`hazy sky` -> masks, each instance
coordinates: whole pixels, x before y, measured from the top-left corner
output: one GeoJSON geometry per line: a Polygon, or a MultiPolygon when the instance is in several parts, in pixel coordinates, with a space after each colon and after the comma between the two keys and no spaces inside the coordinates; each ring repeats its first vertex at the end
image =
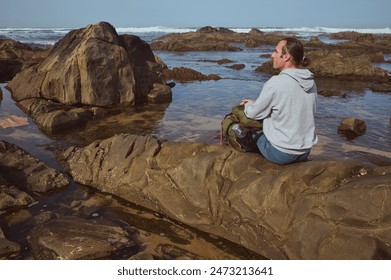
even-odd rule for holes
{"type": "Polygon", "coordinates": [[[0,27],[83,27],[91,23],[96,23],[100,21],[107,21],[116,27],[145,27],[154,26],[177,27],[199,27],[209,25],[231,27],[312,27],[316,26],[331,27],[362,28],[378,28],[391,27],[391,0],[267,0],[147,0],[0,0],[0,27]]]}

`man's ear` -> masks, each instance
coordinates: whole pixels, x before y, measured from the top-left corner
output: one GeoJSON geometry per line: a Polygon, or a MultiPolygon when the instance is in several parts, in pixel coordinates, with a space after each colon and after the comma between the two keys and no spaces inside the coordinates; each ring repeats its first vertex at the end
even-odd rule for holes
{"type": "Polygon", "coordinates": [[[283,57],[284,61],[287,62],[291,60],[291,56],[288,52],[284,54],[283,57]]]}

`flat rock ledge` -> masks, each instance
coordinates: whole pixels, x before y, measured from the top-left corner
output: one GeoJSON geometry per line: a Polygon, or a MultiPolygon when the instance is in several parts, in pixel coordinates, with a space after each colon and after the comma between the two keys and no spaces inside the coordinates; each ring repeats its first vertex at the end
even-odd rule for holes
{"type": "Polygon", "coordinates": [[[176,220],[240,244],[270,259],[389,259],[391,255],[391,166],[366,167],[357,162],[345,161],[312,161],[284,166],[272,164],[259,155],[242,153],[227,147],[200,143],[184,143],[160,142],[152,137],[121,134],[108,139],[96,141],[85,147],[71,147],[59,153],[58,158],[66,170],[76,182],[91,186],[166,215],[176,220]]]}

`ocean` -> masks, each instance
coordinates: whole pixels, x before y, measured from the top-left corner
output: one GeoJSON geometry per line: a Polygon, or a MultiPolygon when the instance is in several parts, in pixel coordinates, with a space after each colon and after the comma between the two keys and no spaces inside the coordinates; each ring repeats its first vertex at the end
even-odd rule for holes
{"type": "MultiPolygon", "coordinates": [[[[49,45],[53,45],[66,34],[75,28],[0,28],[0,37],[3,36],[28,44],[49,45]]],[[[311,36],[316,36],[329,33],[335,33],[348,31],[352,31],[360,33],[385,34],[391,34],[391,27],[373,29],[369,28],[356,29],[342,28],[314,27],[298,27],[294,28],[272,27],[259,27],[258,29],[264,32],[273,32],[292,33],[300,36],[305,39],[311,36]]],[[[180,33],[196,31],[199,28],[191,27],[178,28],[176,27],[168,27],[156,26],[154,27],[120,27],[116,28],[117,34],[132,34],[140,37],[149,42],[155,38],[161,36],[171,33],[180,33]]],[[[237,27],[228,28],[236,32],[247,33],[253,28],[237,27]]],[[[322,36],[325,38],[328,36],[322,36]]]]}

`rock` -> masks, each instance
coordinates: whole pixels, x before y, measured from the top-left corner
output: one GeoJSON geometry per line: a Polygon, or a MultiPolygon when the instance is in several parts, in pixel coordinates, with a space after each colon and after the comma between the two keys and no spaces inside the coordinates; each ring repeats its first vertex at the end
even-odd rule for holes
{"type": "Polygon", "coordinates": [[[245,64],[232,64],[234,65],[226,66],[224,67],[232,69],[237,70],[241,70],[245,68],[245,64]]]}
{"type": "Polygon", "coordinates": [[[172,93],[165,80],[163,73],[164,64],[155,57],[148,44],[136,36],[126,35],[119,36],[110,24],[103,22],[72,31],[56,44],[42,63],[27,68],[18,74],[7,86],[10,90],[13,97],[34,120],[40,128],[47,132],[54,133],[85,125],[89,120],[101,117],[92,113],[95,107],[110,108],[124,108],[147,102],[170,102],[172,93]]]}
{"type": "Polygon", "coordinates": [[[130,238],[130,234],[124,229],[113,223],[103,219],[86,219],[74,216],[64,216],[36,226],[30,233],[28,239],[35,259],[43,259],[47,260],[56,259],[70,260],[91,259],[108,259],[116,254],[121,250],[132,248],[135,244],[130,238]]]}
{"type": "Polygon", "coordinates": [[[130,135],[119,135],[105,140],[97,141],[86,147],[70,147],[59,155],[60,162],[76,182],[94,187],[104,192],[111,193],[191,226],[240,244],[270,259],[354,259],[391,258],[391,249],[387,246],[391,241],[390,225],[391,193],[387,191],[391,186],[391,173],[383,172],[381,176],[355,162],[341,161],[312,161],[284,166],[272,164],[259,155],[239,152],[230,148],[199,143],[180,143],[160,142],[154,138],[130,135]]]}
{"type": "MultiPolygon", "coordinates": [[[[97,107],[82,107],[80,108],[71,106],[67,106],[60,103],[38,98],[29,98],[31,99],[26,99],[19,102],[19,107],[28,115],[32,118],[38,127],[44,131],[53,134],[66,131],[86,124],[90,120],[91,120],[96,116],[103,116],[106,114],[102,113],[96,114],[97,107]]],[[[101,110],[107,111],[103,107],[101,110]]]]}
{"type": "Polygon", "coordinates": [[[0,39],[0,83],[6,82],[11,80],[16,74],[29,65],[38,63],[42,61],[47,55],[48,51],[40,48],[34,47],[9,39],[0,39]]]}
{"type": "Polygon", "coordinates": [[[382,80],[387,79],[387,70],[372,67],[371,55],[353,52],[352,50],[324,50],[310,51],[305,55],[310,58],[311,62],[309,68],[315,75],[317,77],[327,77],[352,80],[350,79],[373,80],[382,80]]]}
{"type": "Polygon", "coordinates": [[[349,137],[354,137],[362,135],[365,133],[366,127],[365,121],[355,118],[345,118],[340,124],[338,129],[338,133],[344,134],[348,136],[349,137]]]}
{"type": "Polygon", "coordinates": [[[167,80],[173,79],[178,81],[185,82],[197,80],[199,81],[208,80],[217,80],[222,79],[217,75],[212,75],[214,74],[206,75],[205,75],[199,72],[189,68],[183,67],[175,67],[172,70],[168,69],[164,70],[164,74],[167,80]]]}
{"type": "Polygon", "coordinates": [[[384,83],[380,84],[376,83],[377,84],[372,84],[370,88],[372,91],[377,92],[390,93],[391,91],[391,84],[384,83]]]}
{"type": "Polygon", "coordinates": [[[0,214],[2,211],[6,211],[13,208],[23,206],[27,206],[32,203],[35,202],[35,199],[26,193],[18,189],[14,186],[9,186],[2,184],[4,185],[0,185],[0,214]]]}
{"type": "Polygon", "coordinates": [[[313,42],[317,43],[321,41],[319,39],[318,36],[311,36],[310,38],[310,42],[315,43],[313,42]]]}
{"type": "Polygon", "coordinates": [[[151,43],[151,47],[153,50],[166,51],[184,52],[195,51],[232,51],[236,52],[238,51],[242,51],[242,49],[238,47],[232,46],[227,43],[221,42],[214,42],[209,40],[205,40],[201,42],[192,41],[191,39],[183,41],[156,41],[151,43]]]}
{"type": "MultiPolygon", "coordinates": [[[[352,80],[379,81],[383,82],[388,80],[388,74],[386,70],[374,67],[372,65],[373,56],[369,53],[363,53],[359,51],[355,51],[346,49],[335,49],[331,48],[327,49],[311,50],[306,53],[306,57],[310,58],[310,63],[308,69],[313,72],[316,78],[328,78],[348,80],[352,80]]],[[[256,69],[257,72],[265,72],[274,75],[278,74],[280,72],[273,68],[271,59],[256,69]]]]}
{"type": "Polygon", "coordinates": [[[154,56],[147,43],[135,36],[125,35],[119,36],[110,24],[102,22],[85,28],[72,31],[56,44],[46,59],[39,65],[22,72],[13,79],[8,85],[12,92],[12,97],[17,101],[21,101],[27,98],[42,98],[69,105],[84,105],[110,107],[128,106],[146,100],[148,94],[153,88],[153,83],[165,83],[160,64],[156,62],[154,56]]]}
{"type": "Polygon", "coordinates": [[[3,260],[10,259],[15,256],[18,255],[21,250],[21,248],[19,244],[15,242],[10,241],[7,239],[5,237],[3,232],[0,227],[0,260],[3,260]]]}
{"type": "Polygon", "coordinates": [[[155,82],[154,87],[148,95],[148,102],[151,103],[168,103],[172,101],[172,97],[171,86],[169,86],[173,84],[167,85],[165,85],[156,83],[155,82]]]}
{"type": "MultiPolygon", "coordinates": [[[[13,185],[20,189],[34,192],[43,193],[63,188],[68,186],[69,182],[66,176],[49,167],[34,157],[15,145],[4,141],[0,141],[0,175],[7,181],[9,185],[13,185]]],[[[18,198],[28,202],[30,198],[26,196],[21,191],[22,195],[15,193],[18,198]]]]}

